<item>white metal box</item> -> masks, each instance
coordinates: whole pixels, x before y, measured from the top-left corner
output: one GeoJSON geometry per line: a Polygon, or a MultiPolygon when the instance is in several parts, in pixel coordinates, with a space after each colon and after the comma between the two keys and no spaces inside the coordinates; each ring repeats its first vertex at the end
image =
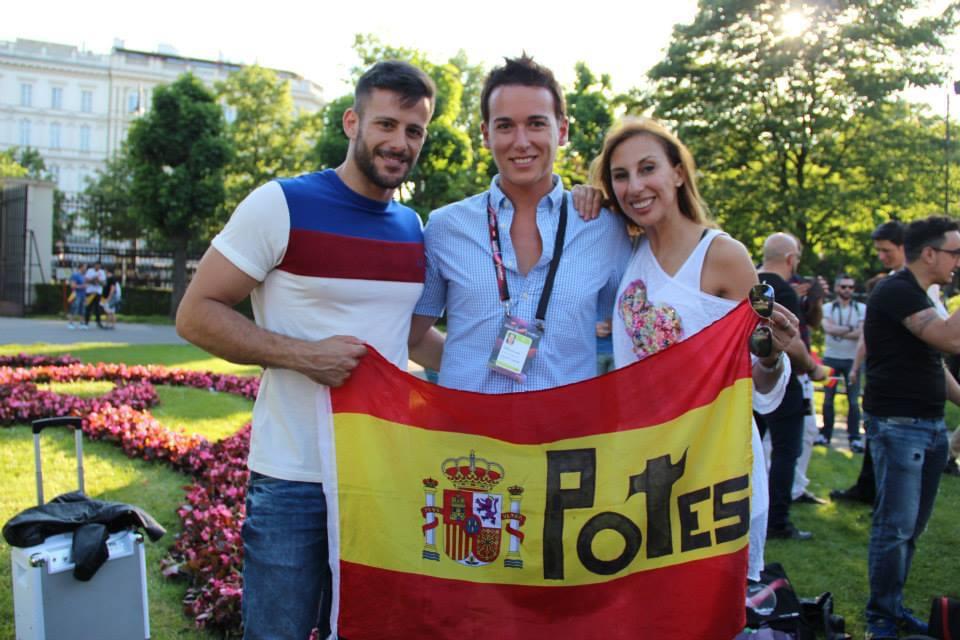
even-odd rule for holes
{"type": "Polygon", "coordinates": [[[110,534],[108,541],[109,558],[88,582],[80,581],[73,577],[74,566],[71,555],[72,533],[51,536],[39,545],[25,548],[11,548],[16,636],[17,640],[137,640],[150,638],[144,547],[142,535],[131,530],[110,534]]]}

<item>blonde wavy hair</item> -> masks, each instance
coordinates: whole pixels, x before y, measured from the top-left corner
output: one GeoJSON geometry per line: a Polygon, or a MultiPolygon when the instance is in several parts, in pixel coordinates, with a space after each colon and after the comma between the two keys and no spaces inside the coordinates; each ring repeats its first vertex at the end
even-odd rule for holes
{"type": "Polygon", "coordinates": [[[679,166],[684,177],[682,185],[677,188],[677,198],[681,213],[695,222],[708,227],[716,227],[710,216],[709,211],[699,192],[696,181],[696,166],[693,158],[687,147],[668,129],[654,118],[629,116],[622,119],[607,132],[601,153],[591,164],[590,179],[591,185],[603,192],[605,206],[623,215],[613,189],[610,164],[613,153],[624,142],[636,136],[648,135],[658,140],[662,146],[673,167],[679,166]]]}

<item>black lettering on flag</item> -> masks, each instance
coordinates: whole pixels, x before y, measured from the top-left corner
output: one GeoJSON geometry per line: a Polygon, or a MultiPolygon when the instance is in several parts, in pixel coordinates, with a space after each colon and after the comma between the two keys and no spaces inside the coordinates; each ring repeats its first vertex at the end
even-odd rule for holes
{"type": "Polygon", "coordinates": [[[684,473],[687,451],[686,449],[677,464],[671,464],[669,454],[648,461],[646,469],[639,474],[630,477],[627,498],[639,493],[646,493],[647,539],[647,558],[661,557],[673,553],[671,519],[671,503],[672,487],[684,473]]]}
{"type": "Polygon", "coordinates": [[[710,490],[707,486],[688,493],[680,495],[678,499],[679,516],[681,531],[681,551],[686,552],[711,546],[711,537],[709,531],[695,533],[700,527],[698,514],[691,508],[694,504],[706,501],[710,498],[710,490]]]}
{"type": "Polygon", "coordinates": [[[621,514],[610,512],[603,512],[592,517],[580,531],[577,542],[577,551],[579,559],[586,569],[600,575],[612,575],[627,567],[639,551],[642,540],[642,534],[639,528],[630,520],[621,514]],[[597,534],[606,529],[614,530],[623,537],[625,544],[624,550],[617,558],[610,560],[600,560],[593,552],[592,543],[597,534]]]}
{"type": "Polygon", "coordinates": [[[749,528],[749,496],[730,502],[724,502],[725,495],[745,490],[749,484],[749,475],[743,475],[717,483],[714,488],[713,508],[715,522],[736,517],[737,522],[719,527],[715,530],[717,544],[734,540],[748,534],[749,528]]]}
{"type": "Polygon", "coordinates": [[[596,482],[596,449],[575,449],[577,450],[547,451],[547,470],[546,503],[543,536],[543,555],[544,579],[562,580],[564,576],[564,556],[563,545],[564,511],[568,509],[592,507],[594,503],[596,482]],[[579,486],[574,489],[561,489],[561,477],[562,473],[579,473],[579,486]]]}

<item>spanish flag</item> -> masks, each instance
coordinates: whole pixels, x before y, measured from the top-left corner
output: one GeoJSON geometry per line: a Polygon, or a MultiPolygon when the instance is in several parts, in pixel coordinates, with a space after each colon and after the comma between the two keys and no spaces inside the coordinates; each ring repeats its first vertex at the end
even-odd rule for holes
{"type": "Polygon", "coordinates": [[[745,303],[720,321],[691,338],[634,365],[598,378],[546,391],[488,396],[440,388],[402,372],[373,352],[365,357],[346,385],[332,392],[335,467],[330,471],[331,564],[334,575],[332,626],[346,640],[427,638],[440,639],[619,639],[722,640],[733,638],[744,626],[751,461],[751,369],[746,340],[757,319],[745,303]]]}

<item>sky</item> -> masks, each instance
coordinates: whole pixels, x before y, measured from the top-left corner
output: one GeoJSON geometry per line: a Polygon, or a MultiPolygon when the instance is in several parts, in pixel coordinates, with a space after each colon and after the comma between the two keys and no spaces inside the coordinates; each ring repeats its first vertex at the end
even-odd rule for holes
{"type": "MultiPolygon", "coordinates": [[[[254,2],[247,0],[173,0],[145,3],[111,0],[12,0],[5,3],[0,22],[0,40],[26,38],[75,45],[96,53],[108,53],[117,38],[128,48],[155,52],[161,44],[173,47],[180,55],[260,65],[294,72],[320,84],[329,100],[348,92],[349,69],[359,63],[351,47],[356,33],[373,34],[386,44],[424,50],[432,61],[444,61],[463,48],[469,61],[489,67],[525,50],[553,70],[564,85],[572,83],[574,64],[582,59],[595,74],[610,73],[615,90],[623,91],[643,84],[646,71],[661,59],[675,24],[691,22],[696,12],[696,0],[569,2],[532,2],[520,0],[482,0],[470,3],[435,0],[278,0],[254,2]]],[[[915,97],[931,102],[936,113],[945,111],[945,88],[915,97]]],[[[954,79],[960,80],[960,36],[952,38],[954,79]]],[[[960,113],[960,96],[954,96],[952,113],[960,113]]],[[[931,0],[931,6],[945,5],[948,0],[931,0]]]]}

